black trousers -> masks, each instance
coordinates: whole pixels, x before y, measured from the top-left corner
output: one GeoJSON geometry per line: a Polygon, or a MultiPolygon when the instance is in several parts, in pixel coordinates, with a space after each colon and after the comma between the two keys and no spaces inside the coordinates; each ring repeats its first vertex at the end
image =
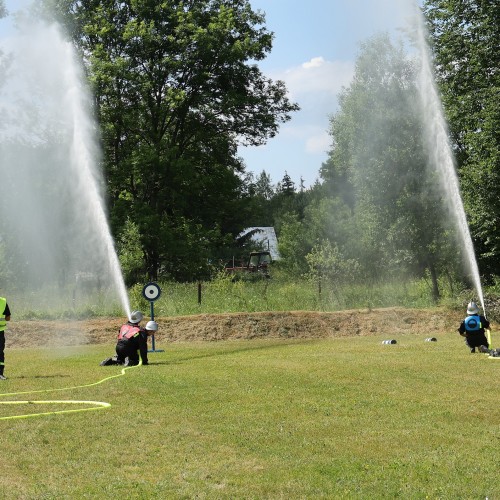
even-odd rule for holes
{"type": "Polygon", "coordinates": [[[489,346],[485,333],[482,333],[478,332],[480,333],[469,334],[471,333],[466,333],[466,339],[465,341],[467,345],[471,348],[479,347],[482,345],[489,347],[489,346]]]}
{"type": "Polygon", "coordinates": [[[129,340],[121,340],[117,342],[116,348],[117,360],[119,364],[123,364],[125,362],[125,358],[129,357],[129,365],[139,365],[139,355],[137,347],[129,340]]]}
{"type": "Polygon", "coordinates": [[[3,375],[4,369],[4,364],[5,358],[4,354],[5,344],[5,336],[4,331],[0,331],[0,374],[3,375]]]}

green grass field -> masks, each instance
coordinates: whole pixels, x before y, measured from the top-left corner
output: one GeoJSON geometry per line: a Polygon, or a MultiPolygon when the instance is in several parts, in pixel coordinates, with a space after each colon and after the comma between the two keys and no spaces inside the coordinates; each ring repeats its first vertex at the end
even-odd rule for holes
{"type": "MultiPolygon", "coordinates": [[[[2,393],[57,389],[90,384],[95,385],[66,390],[1,396],[0,400],[90,400],[111,403],[111,407],[94,411],[0,420],[2,460],[0,498],[54,499],[107,498],[148,499],[183,498],[324,498],[499,499],[500,419],[497,384],[500,362],[479,354],[471,355],[456,334],[442,334],[436,342],[424,342],[424,336],[408,335],[397,338],[397,345],[382,345],[383,336],[318,340],[263,340],[156,345],[166,351],[150,354],[151,365],[129,368],[124,375],[95,384],[106,377],[120,374],[121,367],[99,367],[100,360],[113,353],[113,345],[47,350],[7,349],[8,378],[0,387],[2,393]]],[[[0,405],[1,416],[80,408],[84,405],[0,405]]]]}

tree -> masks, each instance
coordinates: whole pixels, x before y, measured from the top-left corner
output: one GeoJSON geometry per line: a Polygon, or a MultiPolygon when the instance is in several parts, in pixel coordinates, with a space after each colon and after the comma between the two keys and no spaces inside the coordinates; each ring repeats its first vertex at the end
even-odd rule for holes
{"type": "Polygon", "coordinates": [[[283,214],[280,220],[280,225],[278,238],[279,244],[279,251],[282,258],[283,267],[293,274],[299,274],[305,271],[306,267],[305,256],[310,250],[311,246],[308,238],[304,231],[304,224],[298,218],[297,214],[292,212],[288,212],[283,214]]]}
{"type": "Polygon", "coordinates": [[[439,297],[438,278],[439,269],[444,261],[444,250],[448,234],[440,223],[443,207],[432,176],[427,171],[418,112],[414,103],[418,102],[414,65],[406,56],[402,45],[394,46],[387,35],[381,34],[374,37],[363,44],[357,61],[353,83],[340,95],[340,110],[331,120],[332,149],[320,172],[329,192],[343,201],[353,212],[352,222],[358,227],[358,244],[352,247],[349,256],[364,266],[366,276],[378,279],[382,276],[403,272],[414,274],[429,273],[432,280],[432,291],[435,299],[439,297]]]}
{"type": "Polygon", "coordinates": [[[424,8],[434,52],[438,80],[449,123],[457,160],[464,203],[482,266],[487,272],[498,274],[500,270],[500,230],[497,221],[500,216],[500,197],[497,192],[500,181],[500,85],[500,53],[498,49],[500,45],[500,11],[497,0],[425,0],[424,8]]]}
{"type": "Polygon", "coordinates": [[[291,178],[286,171],[285,172],[284,176],[282,180],[278,185],[278,191],[284,195],[285,196],[292,196],[296,193],[295,184],[291,178]]]}
{"type": "Polygon", "coordinates": [[[272,185],[270,176],[263,170],[256,179],[252,172],[246,174],[243,178],[244,205],[245,220],[245,227],[258,226],[270,226],[274,225],[272,207],[272,200],[274,196],[274,189],[272,185]]]}
{"type": "Polygon", "coordinates": [[[237,153],[238,143],[256,145],[265,143],[298,107],[288,100],[284,83],[266,78],[254,62],[263,59],[272,47],[272,34],[264,27],[265,15],[253,11],[248,0],[169,0],[161,2],[150,0],[51,0],[51,4],[68,28],[86,60],[89,77],[94,89],[98,116],[101,127],[112,224],[116,234],[128,218],[137,225],[149,276],[155,279],[159,273],[181,279],[198,278],[203,263],[215,257],[227,234],[237,234],[244,224],[245,215],[240,174],[244,169],[237,153]]]}
{"type": "Polygon", "coordinates": [[[336,244],[328,239],[322,241],[313,247],[310,253],[305,256],[309,267],[309,277],[321,284],[321,281],[326,279],[331,287],[339,288],[339,286],[348,283],[352,283],[358,276],[358,263],[353,259],[348,259],[341,252],[336,244]]]}
{"type": "Polygon", "coordinates": [[[255,194],[262,197],[266,200],[270,200],[273,196],[275,194],[273,186],[271,180],[271,176],[264,169],[259,175],[256,181],[255,186],[255,194]]]}

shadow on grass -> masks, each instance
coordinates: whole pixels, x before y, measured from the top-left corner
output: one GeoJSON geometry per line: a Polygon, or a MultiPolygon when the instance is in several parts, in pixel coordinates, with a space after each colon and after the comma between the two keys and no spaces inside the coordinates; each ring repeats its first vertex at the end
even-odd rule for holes
{"type": "Polygon", "coordinates": [[[9,377],[9,379],[40,379],[61,378],[69,378],[70,376],[71,375],[61,374],[55,374],[53,375],[43,375],[25,376],[27,375],[13,376],[9,377]]]}
{"type": "Polygon", "coordinates": [[[296,339],[292,341],[278,341],[269,345],[262,345],[254,346],[250,345],[246,346],[239,346],[233,349],[226,349],[221,351],[211,352],[207,352],[168,360],[154,361],[148,360],[148,365],[178,365],[193,360],[223,356],[250,351],[271,350],[269,349],[281,348],[285,346],[315,344],[324,339],[302,339],[298,340],[296,339]]]}

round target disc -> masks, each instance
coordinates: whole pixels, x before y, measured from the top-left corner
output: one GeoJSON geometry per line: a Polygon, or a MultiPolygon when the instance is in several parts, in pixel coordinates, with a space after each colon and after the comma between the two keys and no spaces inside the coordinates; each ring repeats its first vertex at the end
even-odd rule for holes
{"type": "Polygon", "coordinates": [[[150,301],[154,301],[158,299],[161,293],[161,290],[159,286],[155,283],[149,283],[144,286],[142,293],[144,297],[145,298],[150,301]]]}

